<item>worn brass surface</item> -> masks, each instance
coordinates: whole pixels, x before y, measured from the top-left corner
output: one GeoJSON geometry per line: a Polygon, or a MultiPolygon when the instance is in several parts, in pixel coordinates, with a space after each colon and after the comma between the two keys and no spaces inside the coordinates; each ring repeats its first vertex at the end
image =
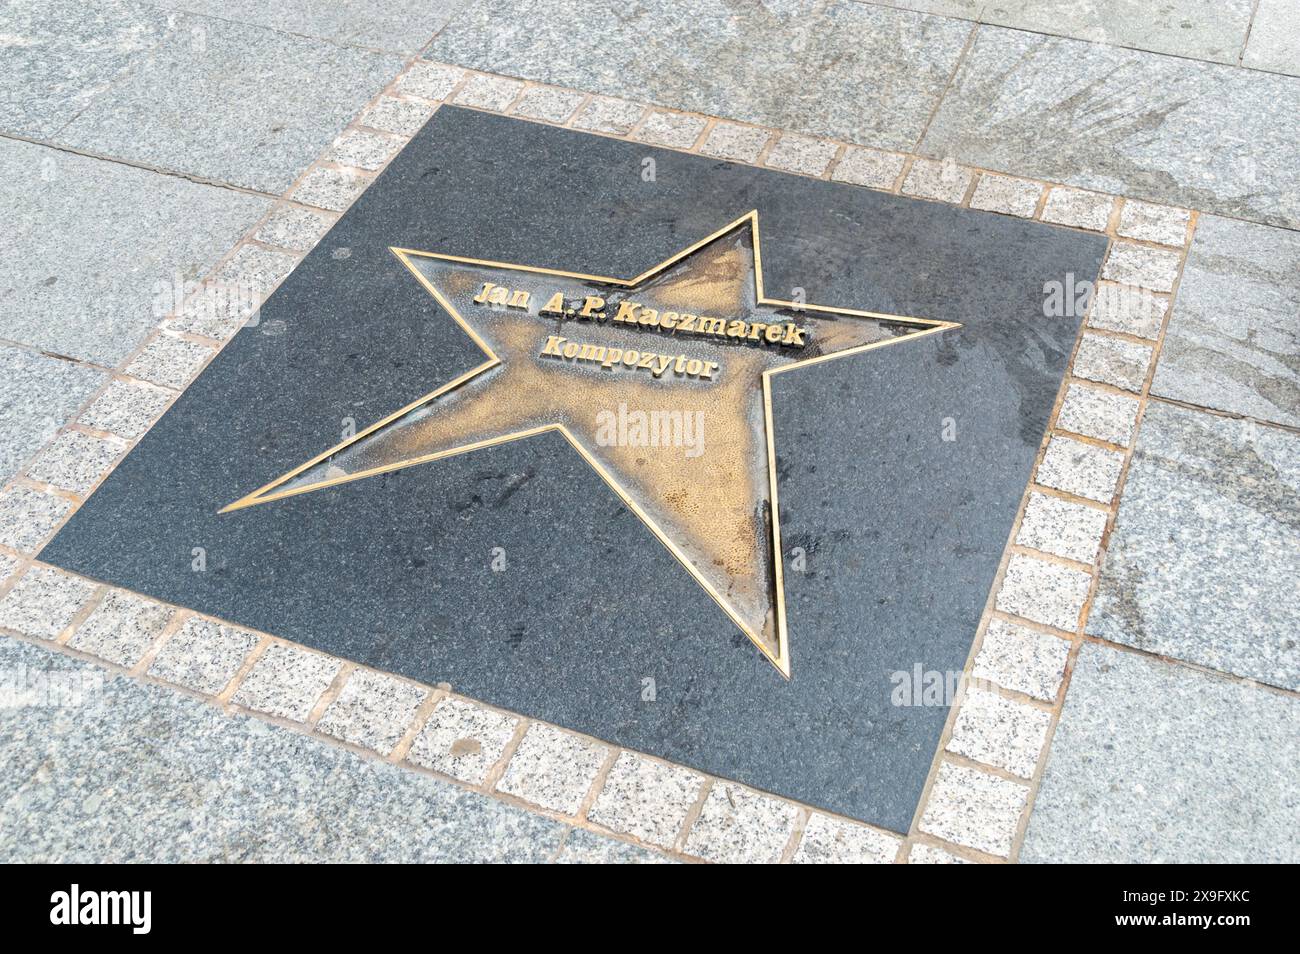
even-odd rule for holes
{"type": "Polygon", "coordinates": [[[757,212],[752,212],[633,279],[627,280],[394,248],[393,253],[484,352],[484,362],[222,509],[227,512],[553,430],[559,431],[683,564],[764,654],[788,678],[791,667],[785,619],[770,383],[774,374],[955,327],[948,322],[805,304],[765,296],[757,212]]]}

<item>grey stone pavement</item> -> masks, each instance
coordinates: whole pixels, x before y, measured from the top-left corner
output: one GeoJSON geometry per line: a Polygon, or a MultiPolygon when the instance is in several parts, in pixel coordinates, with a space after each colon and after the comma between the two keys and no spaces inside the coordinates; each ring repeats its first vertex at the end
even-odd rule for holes
{"type": "MultiPolygon", "coordinates": [[[[1300,5],[1294,0],[1032,2],[799,0],[780,3],[461,0],[422,2],[48,0],[7,4],[0,13],[0,184],[6,216],[0,296],[0,730],[0,858],[7,860],[665,860],[650,844],[716,860],[789,860],[801,830],[797,859],[847,856],[832,823],[718,782],[696,801],[697,779],[676,780],[676,803],[696,827],[674,841],[653,814],[621,829],[572,800],[593,826],[378,759],[266,719],[86,661],[91,655],[132,669],[121,634],[151,642],[167,622],[78,630],[89,604],[28,568],[43,542],[234,328],[200,309],[183,316],[180,335],[155,337],[155,327],[217,266],[264,291],[277,281],[399,145],[453,88],[417,65],[394,97],[388,87],[414,57],[505,77],[467,80],[457,102],[501,110],[527,82],[549,84],[528,109],[568,115],[592,93],[665,108],[664,119],[620,119],[628,105],[604,100],[591,129],[663,142],[735,120],[712,154],[763,162],[769,130],[834,140],[811,173],[848,178],[854,159],[826,166],[848,144],[886,151],[852,169],[853,181],[930,197],[1046,218],[1138,240],[1111,253],[1106,277],[1084,338],[1058,426],[1077,436],[1052,439],[976,668],[1022,667],[999,683],[1040,714],[1027,723],[957,721],[930,808],[904,847],[864,829],[851,856],[920,861],[1300,861],[1300,600],[1300,5]],[[86,689],[80,701],[29,690],[31,676],[86,689]],[[1112,312],[1110,294],[1150,297],[1155,313],[1112,312]],[[751,829],[734,820],[748,797],[768,812],[751,829]],[[1018,755],[1029,735],[1051,747],[1044,763],[1018,755]],[[1034,608],[1070,588],[1078,599],[1044,617],[1034,608]],[[263,242],[227,254],[255,225],[263,242]],[[370,130],[336,138],[365,111],[370,130]],[[1022,549],[1052,553],[1057,562],[1025,561],[1022,549]],[[1042,182],[1108,194],[1056,190],[1042,200],[1042,182]]],[[[433,755],[436,772],[460,779],[465,761],[433,755]]],[[[535,724],[520,747],[525,755],[547,740],[535,724]]],[[[479,735],[512,732],[471,715],[479,735]]]]}

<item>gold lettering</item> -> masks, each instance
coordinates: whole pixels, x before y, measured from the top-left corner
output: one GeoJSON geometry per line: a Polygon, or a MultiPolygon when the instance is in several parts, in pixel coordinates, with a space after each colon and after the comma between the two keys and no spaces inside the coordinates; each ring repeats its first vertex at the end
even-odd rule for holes
{"type": "Polygon", "coordinates": [[[555,292],[547,302],[545,306],[540,309],[539,314],[545,314],[549,313],[564,314],[564,300],[562,292],[555,292]]]}

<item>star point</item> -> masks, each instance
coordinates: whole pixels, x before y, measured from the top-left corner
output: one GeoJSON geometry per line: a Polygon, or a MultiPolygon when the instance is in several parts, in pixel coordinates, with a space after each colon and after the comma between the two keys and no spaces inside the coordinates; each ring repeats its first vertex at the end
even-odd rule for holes
{"type": "Polygon", "coordinates": [[[483,361],[221,510],[225,513],[552,431],[558,431],[678,560],[783,676],[791,677],[791,655],[786,626],[770,379],[777,374],[956,327],[955,323],[777,299],[765,295],[757,211],[751,211],[630,280],[394,247],[390,251],[483,353],[483,361]]]}

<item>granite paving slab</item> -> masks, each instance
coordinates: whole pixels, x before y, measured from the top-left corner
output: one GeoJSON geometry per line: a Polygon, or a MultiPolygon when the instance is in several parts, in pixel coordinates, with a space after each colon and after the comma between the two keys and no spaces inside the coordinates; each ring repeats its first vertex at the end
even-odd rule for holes
{"type": "Polygon", "coordinates": [[[992,0],[982,5],[981,22],[1098,43],[1236,65],[1249,31],[1254,0],[1217,0],[1213,4],[1198,0],[1163,0],[1159,4],[1137,3],[1129,0],[992,0]]]}
{"type": "Polygon", "coordinates": [[[972,27],[970,23],[842,0],[792,4],[736,4],[715,0],[684,4],[663,0],[629,6],[616,0],[554,0],[542,6],[522,0],[477,0],[454,16],[425,52],[429,58],[473,68],[804,133],[836,137],[884,148],[913,148],[945,86],[972,27]]]}
{"type": "Polygon", "coordinates": [[[1296,29],[1300,21],[1300,3],[1295,0],[1259,0],[1250,35],[1242,60],[1242,65],[1296,76],[1300,76],[1300,29],[1296,29]]]}
{"type": "Polygon", "coordinates": [[[1151,389],[1153,394],[1293,427],[1300,426],[1300,233],[1212,216],[1201,216],[1185,266],[1176,305],[1170,318],[1151,389]]]}
{"type": "MultiPolygon", "coordinates": [[[[19,702],[6,706],[0,725],[0,752],[7,770],[0,774],[0,858],[7,862],[77,863],[537,862],[551,858],[561,848],[566,826],[445,782],[368,759],[254,718],[227,715],[209,704],[163,687],[142,684],[13,638],[0,638],[0,671],[19,702]]],[[[599,836],[589,835],[586,842],[599,852],[599,836]]]]}
{"type": "Polygon", "coordinates": [[[202,15],[275,29],[287,33],[386,52],[411,54],[419,50],[466,0],[382,0],[340,3],[335,0],[294,0],[290,3],[267,4],[258,0],[155,0],[158,6],[177,11],[202,15]]]}
{"type": "Polygon", "coordinates": [[[0,482],[7,482],[67,421],[103,382],[105,375],[92,369],[28,350],[0,345],[0,482]]]}
{"type": "Polygon", "coordinates": [[[1019,857],[1023,863],[1295,863],[1300,860],[1300,838],[1295,823],[1300,803],[1300,699],[1094,643],[1082,646],[1019,857]]]}
{"type": "Polygon", "coordinates": [[[1147,406],[1087,626],[1089,634],[1290,689],[1300,689],[1300,608],[1292,598],[1300,571],[1300,436],[1285,430],[1154,402],[1147,406]]]}
{"type": "Polygon", "coordinates": [[[274,194],[282,193],[306,166],[319,156],[343,127],[399,72],[404,59],[399,55],[373,52],[210,17],[174,14],[176,41],[163,44],[106,92],[97,97],[54,137],[59,142],[79,149],[274,194]]]}
{"type": "Polygon", "coordinates": [[[976,21],[985,5],[984,0],[855,0],[870,5],[891,7],[903,10],[961,18],[976,21]]]}
{"type": "Polygon", "coordinates": [[[5,205],[7,228],[0,232],[0,255],[6,264],[4,309],[0,309],[0,336],[43,350],[113,367],[128,355],[270,205],[262,198],[13,140],[0,140],[0,200],[5,205]]]}
{"type": "Polygon", "coordinates": [[[1300,79],[1291,77],[982,25],[922,142],[921,152],[973,165],[1293,228],[1300,225],[1300,185],[1293,172],[1300,164],[1300,143],[1292,119],[1300,110],[1300,79]]]}
{"type": "Polygon", "coordinates": [[[147,57],[151,50],[171,34],[166,12],[154,5],[130,0],[44,0],[40,3],[24,2],[5,3],[0,14],[0,129],[28,137],[45,137],[53,134],[124,73],[147,57]]]}
{"type": "Polygon", "coordinates": [[[943,706],[894,706],[897,673],[962,669],[1053,405],[1080,320],[1041,318],[1043,282],[1097,274],[1106,240],[1099,236],[444,106],[264,305],[259,326],[242,328],[41,555],[56,564],[432,685],[444,681],[468,697],[900,831],[907,830],[947,714],[943,706]],[[604,275],[635,275],[757,208],[767,289],[805,289],[808,301],[961,322],[961,328],[791,371],[771,379],[793,675],[787,682],[563,437],[552,432],[220,515],[218,509],[332,446],[349,423],[361,428],[480,363],[482,353],[389,252],[395,246],[604,275]],[[207,571],[192,572],[192,547],[205,547],[207,571]],[[656,158],[655,183],[640,176],[647,154],[656,158]]]}

